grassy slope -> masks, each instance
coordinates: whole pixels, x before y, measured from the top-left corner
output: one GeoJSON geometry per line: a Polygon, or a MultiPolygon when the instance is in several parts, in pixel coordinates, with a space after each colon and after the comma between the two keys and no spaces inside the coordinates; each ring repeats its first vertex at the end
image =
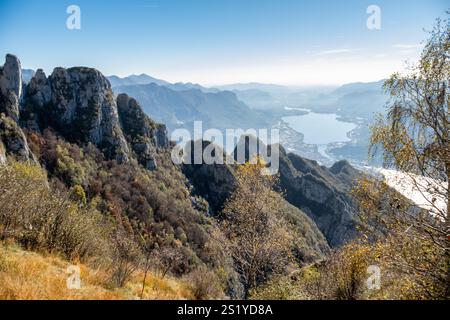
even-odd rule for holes
{"type": "MultiPolygon", "coordinates": [[[[143,273],[138,273],[123,288],[115,289],[108,286],[108,274],[103,270],[96,270],[82,264],[77,264],[81,271],[81,290],[68,290],[66,284],[67,275],[66,270],[70,263],[56,256],[52,255],[26,251],[15,245],[7,245],[0,243],[0,300],[11,299],[27,300],[54,299],[62,300],[69,299],[97,299],[106,300],[139,299],[142,287],[143,273]]],[[[192,294],[188,285],[182,281],[169,278],[162,278],[150,273],[146,281],[146,288],[143,299],[192,299],[192,294]]]]}

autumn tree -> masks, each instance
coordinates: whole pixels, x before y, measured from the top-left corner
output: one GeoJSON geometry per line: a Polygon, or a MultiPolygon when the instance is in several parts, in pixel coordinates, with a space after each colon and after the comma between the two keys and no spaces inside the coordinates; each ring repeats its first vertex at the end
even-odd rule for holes
{"type": "Polygon", "coordinates": [[[368,275],[368,267],[373,264],[378,265],[377,252],[378,246],[360,242],[353,242],[345,245],[333,251],[326,259],[305,267],[292,276],[297,282],[301,293],[307,298],[317,300],[356,300],[372,298],[370,289],[367,285],[368,275]]]}
{"type": "Polygon", "coordinates": [[[236,172],[237,186],[234,192],[227,201],[222,212],[223,220],[221,225],[224,233],[229,241],[229,249],[233,258],[235,269],[239,274],[244,287],[244,294],[247,299],[251,289],[267,281],[270,276],[282,273],[285,269],[290,259],[290,235],[283,227],[283,223],[280,204],[282,200],[281,196],[273,190],[277,180],[276,175],[262,175],[262,170],[265,165],[260,158],[255,161],[251,161],[238,167],[236,172]]]}
{"type": "Polygon", "coordinates": [[[417,64],[411,65],[405,73],[395,73],[385,83],[385,90],[390,96],[385,117],[380,115],[372,129],[371,144],[373,153],[381,151],[384,157],[384,167],[392,168],[404,174],[403,184],[423,197],[427,203],[423,204],[420,208],[414,207],[404,198],[382,183],[368,179],[360,180],[356,193],[360,201],[362,213],[378,226],[378,231],[386,235],[383,255],[387,262],[387,267],[400,274],[407,275],[412,284],[409,288],[414,290],[417,298],[450,298],[450,193],[449,189],[450,171],[449,81],[450,69],[449,59],[450,39],[450,27],[449,20],[438,20],[426,43],[420,59],[417,64]]]}

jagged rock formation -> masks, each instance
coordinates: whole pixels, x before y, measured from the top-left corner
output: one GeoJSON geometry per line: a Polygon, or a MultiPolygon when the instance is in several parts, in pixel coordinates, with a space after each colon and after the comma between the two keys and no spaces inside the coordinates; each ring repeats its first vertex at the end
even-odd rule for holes
{"type": "Polygon", "coordinates": [[[341,245],[347,241],[357,236],[357,232],[356,228],[358,223],[355,205],[349,194],[353,185],[353,181],[358,177],[359,172],[353,168],[345,161],[339,162],[329,169],[319,165],[314,161],[306,159],[294,154],[286,153],[284,149],[280,146],[280,179],[281,187],[286,193],[286,197],[288,201],[308,214],[316,223],[319,228],[325,236],[332,247],[341,245]]]}
{"type": "MultiPolygon", "coordinates": [[[[190,159],[189,164],[182,164],[183,171],[193,185],[196,193],[206,199],[213,214],[220,211],[225,201],[235,188],[235,184],[236,180],[233,166],[224,164],[212,164],[208,165],[204,164],[194,164],[194,154],[191,153],[186,155],[190,159]]],[[[202,151],[212,143],[208,141],[201,141],[202,151]]],[[[191,146],[190,150],[193,150],[195,142],[191,142],[191,146]]],[[[225,158],[223,162],[225,163],[225,158]]]]}
{"type": "Polygon", "coordinates": [[[19,104],[22,93],[22,85],[21,68],[20,61],[14,55],[7,54],[5,64],[0,69],[0,113],[2,113],[16,121],[18,121],[19,115],[19,104]]]}
{"type": "Polygon", "coordinates": [[[24,161],[33,159],[33,155],[30,151],[24,134],[18,123],[20,115],[20,110],[19,106],[22,95],[22,82],[20,61],[15,56],[8,54],[6,57],[5,63],[0,69],[0,162],[4,162],[7,155],[13,155],[19,159],[24,161]]]}
{"type": "Polygon", "coordinates": [[[30,80],[26,87],[26,91],[27,101],[29,98],[29,102],[35,105],[39,108],[43,108],[43,107],[51,102],[52,96],[51,86],[49,80],[46,76],[42,69],[38,69],[34,75],[30,80]]]}
{"type": "Polygon", "coordinates": [[[70,141],[75,141],[83,143],[91,142],[104,152],[105,157],[126,163],[129,159],[129,150],[121,129],[119,122],[117,108],[109,82],[100,72],[91,68],[75,67],[70,69],[55,68],[48,80],[51,88],[51,101],[49,107],[46,111],[48,123],[70,141]]]}
{"type": "Polygon", "coordinates": [[[32,158],[21,126],[32,131],[40,132],[44,129],[50,127],[67,140],[81,144],[92,143],[100,149],[107,159],[113,159],[121,163],[129,161],[133,153],[139,162],[147,169],[154,169],[156,165],[155,153],[158,148],[169,148],[168,134],[165,125],[157,124],[146,115],[135,99],[131,98],[126,95],[120,95],[116,102],[109,82],[98,70],[82,67],[66,68],[56,68],[48,78],[42,69],[38,69],[26,85],[22,85],[22,78],[20,61],[14,55],[7,55],[5,64],[0,70],[0,113],[4,114],[0,120],[0,135],[5,154],[13,154],[21,159],[32,158]]]}
{"type": "Polygon", "coordinates": [[[146,115],[137,101],[126,94],[120,94],[117,98],[117,103],[119,116],[123,131],[128,142],[135,154],[139,162],[147,169],[152,170],[156,168],[156,163],[155,156],[157,148],[168,148],[169,146],[168,134],[165,125],[156,123],[146,115]]]}

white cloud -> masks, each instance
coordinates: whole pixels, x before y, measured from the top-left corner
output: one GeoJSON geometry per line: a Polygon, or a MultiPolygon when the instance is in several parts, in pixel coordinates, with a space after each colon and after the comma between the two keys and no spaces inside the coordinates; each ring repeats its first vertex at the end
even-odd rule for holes
{"type": "Polygon", "coordinates": [[[398,49],[415,49],[422,48],[422,45],[420,44],[395,44],[391,47],[398,49]]]}
{"type": "Polygon", "coordinates": [[[331,55],[347,53],[353,52],[358,50],[357,49],[353,49],[343,48],[341,49],[336,49],[326,50],[315,53],[316,56],[331,55]]]}

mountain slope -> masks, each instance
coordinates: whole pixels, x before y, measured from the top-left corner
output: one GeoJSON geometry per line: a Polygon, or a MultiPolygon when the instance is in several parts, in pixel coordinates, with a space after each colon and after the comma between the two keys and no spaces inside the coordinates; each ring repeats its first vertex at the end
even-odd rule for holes
{"type": "MultiPolygon", "coordinates": [[[[143,273],[136,274],[133,278],[124,288],[116,289],[110,287],[107,281],[107,271],[89,267],[84,264],[76,264],[80,270],[81,286],[82,290],[72,290],[67,288],[68,267],[73,266],[70,262],[53,255],[45,255],[34,252],[26,251],[15,245],[9,245],[5,246],[0,243],[0,283],[2,287],[0,294],[0,300],[87,300],[91,299],[106,300],[134,300],[140,298],[143,277],[143,273]]],[[[142,298],[151,300],[158,299],[193,299],[193,293],[188,283],[172,278],[164,278],[150,273],[146,279],[146,289],[142,298]]]]}
{"type": "Polygon", "coordinates": [[[350,166],[346,161],[338,162],[330,169],[318,165],[317,162],[305,159],[292,153],[286,154],[283,149],[280,153],[280,172],[281,186],[286,192],[286,199],[292,204],[306,212],[315,222],[325,236],[332,247],[339,246],[352,239],[357,236],[357,228],[358,222],[356,205],[349,194],[354,180],[358,177],[359,172],[350,166]]]}
{"type": "MultiPolygon", "coordinates": [[[[206,199],[209,203],[212,215],[219,216],[225,202],[232,193],[236,187],[236,183],[235,172],[236,164],[231,165],[225,164],[214,164],[210,165],[204,164],[183,164],[183,171],[189,179],[194,188],[194,193],[199,195],[206,199]]],[[[284,216],[289,224],[289,228],[295,235],[295,253],[298,259],[303,263],[308,263],[323,258],[329,251],[329,247],[326,240],[313,221],[302,211],[296,207],[291,205],[286,201],[282,201],[279,205],[283,210],[284,216]]],[[[203,150],[212,143],[206,141],[202,141],[203,150]]],[[[193,157],[193,154],[188,154],[187,157],[193,157]]]]}
{"type": "Polygon", "coordinates": [[[272,147],[277,147],[279,154],[279,162],[280,188],[285,194],[287,201],[307,214],[316,224],[327,240],[331,247],[341,246],[358,235],[357,230],[358,221],[356,205],[350,195],[356,179],[360,176],[360,172],[352,167],[347,161],[341,161],[336,163],[330,168],[320,165],[315,161],[304,158],[293,153],[287,153],[282,146],[266,146],[254,136],[242,136],[233,153],[233,157],[237,160],[238,148],[245,151],[244,155],[245,161],[255,156],[256,149],[250,150],[249,145],[258,146],[262,155],[266,152],[270,155],[272,147]]]}
{"type": "Polygon", "coordinates": [[[172,162],[170,156],[170,146],[164,125],[158,124],[148,117],[134,99],[124,95],[114,98],[110,85],[104,76],[95,69],[80,67],[65,69],[57,67],[49,78],[39,69],[22,92],[20,61],[14,56],[8,55],[5,64],[0,70],[0,159],[3,163],[14,159],[39,162],[52,184],[56,184],[58,190],[69,193],[74,192],[82,205],[100,213],[112,224],[112,233],[120,232],[132,243],[140,241],[142,235],[151,239],[158,250],[154,249],[155,260],[158,255],[168,251],[177,258],[167,271],[179,276],[190,272],[201,265],[207,265],[209,269],[222,268],[230,295],[234,292],[239,298],[239,286],[229,258],[221,255],[219,248],[224,245],[211,236],[218,230],[215,220],[205,214],[208,209],[195,206],[200,200],[191,196],[186,178],[172,162]]]}
{"type": "MultiPolygon", "coordinates": [[[[205,166],[180,168],[171,161],[171,148],[165,126],[148,117],[138,101],[125,93],[115,98],[108,80],[97,70],[85,67],[57,68],[48,77],[39,69],[27,85],[22,86],[20,60],[8,54],[5,64],[0,70],[0,160],[4,162],[14,159],[39,163],[43,171],[42,175],[51,182],[50,189],[72,195],[81,208],[94,211],[112,223],[112,234],[125,234],[131,243],[147,238],[152,239],[156,257],[176,257],[169,267],[171,274],[180,276],[191,272],[204,265],[215,279],[221,279],[224,292],[230,297],[239,298],[242,294],[242,285],[239,281],[230,256],[224,254],[227,244],[221,237],[215,215],[234,187],[233,166],[211,167],[205,166]]],[[[183,114],[183,108],[193,113],[193,119],[199,117],[209,124],[218,127],[237,123],[244,127],[250,121],[243,116],[254,114],[230,92],[205,93],[199,90],[175,91],[165,87],[152,84],[133,86],[153,98],[151,106],[160,108],[161,112],[172,107],[175,114],[183,114]]],[[[308,263],[324,257],[330,248],[314,222],[301,210],[283,200],[282,206],[290,227],[295,234],[293,248],[299,263],[308,263]]],[[[14,189],[18,197],[27,196],[14,189]]]]}

